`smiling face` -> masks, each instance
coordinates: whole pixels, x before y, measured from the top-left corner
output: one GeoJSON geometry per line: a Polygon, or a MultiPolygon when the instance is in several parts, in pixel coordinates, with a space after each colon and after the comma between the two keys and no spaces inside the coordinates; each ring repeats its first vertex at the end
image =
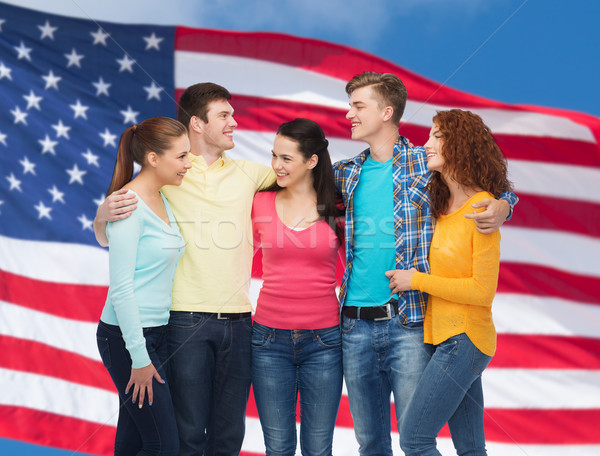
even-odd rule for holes
{"type": "Polygon", "coordinates": [[[445,162],[443,157],[442,150],[444,140],[438,126],[434,123],[433,127],[431,128],[428,141],[424,146],[427,158],[427,166],[430,171],[436,171],[441,172],[444,166],[445,162]]]}
{"type": "Polygon", "coordinates": [[[156,154],[156,172],[163,185],[181,185],[183,177],[191,166],[188,155],[190,150],[190,142],[187,135],[182,135],[174,140],[170,147],[161,154],[156,154]]]}
{"type": "Polygon", "coordinates": [[[391,116],[391,107],[382,107],[378,98],[369,85],[355,89],[350,96],[350,108],[345,117],[351,122],[352,139],[365,141],[370,144],[384,131],[384,127],[391,116]]]}
{"type": "Polygon", "coordinates": [[[278,185],[283,188],[289,188],[299,184],[303,184],[308,182],[312,183],[312,170],[316,165],[319,158],[314,154],[307,160],[299,150],[297,142],[282,135],[277,135],[274,140],[271,165],[276,174],[278,185]]]}
{"type": "Polygon", "coordinates": [[[208,122],[203,122],[199,117],[194,117],[198,123],[202,132],[202,139],[206,146],[217,150],[221,152],[232,149],[235,145],[233,139],[233,130],[237,127],[237,123],[234,119],[233,115],[234,111],[230,104],[226,99],[212,101],[209,103],[207,113],[208,122]]]}

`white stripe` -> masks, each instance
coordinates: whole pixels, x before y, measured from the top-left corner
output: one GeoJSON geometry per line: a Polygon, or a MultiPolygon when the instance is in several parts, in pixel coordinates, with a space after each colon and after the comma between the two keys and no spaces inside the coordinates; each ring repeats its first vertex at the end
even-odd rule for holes
{"type": "Polygon", "coordinates": [[[521,334],[526,335],[535,334],[559,336],[570,336],[596,338],[600,338],[600,305],[580,303],[557,298],[505,293],[498,293],[493,301],[493,318],[498,333],[511,334],[521,334]]]}
{"type": "Polygon", "coordinates": [[[596,168],[561,164],[555,164],[521,160],[509,160],[509,178],[513,181],[517,193],[519,192],[543,196],[572,199],[600,203],[600,169],[596,168]]]}
{"type": "Polygon", "coordinates": [[[59,349],[75,353],[95,361],[101,361],[95,341],[95,334],[97,323],[85,322],[68,319],[30,309],[2,301],[0,301],[0,334],[13,337],[41,343],[59,349]]]}
{"type": "MultiPolygon", "coordinates": [[[[345,91],[345,81],[313,71],[292,66],[249,58],[226,55],[183,51],[175,51],[175,87],[185,88],[200,81],[215,81],[224,86],[232,93],[249,96],[313,104],[341,109],[348,109],[348,101],[345,91]]],[[[496,109],[471,109],[481,115],[494,133],[575,139],[595,143],[595,139],[589,128],[562,117],[523,111],[512,111],[496,109]]],[[[435,111],[461,106],[445,106],[421,103],[408,100],[403,120],[409,123],[430,128],[435,111]]]]}
{"type": "Polygon", "coordinates": [[[116,426],[118,409],[118,395],[102,389],[78,384],[51,377],[0,368],[0,404],[10,406],[18,406],[84,420],[103,425],[116,426]]]}
{"type": "Polygon", "coordinates": [[[579,274],[592,277],[600,277],[600,268],[598,268],[598,260],[600,256],[600,239],[587,236],[563,232],[528,228],[514,227],[507,223],[501,229],[502,238],[501,247],[501,261],[506,261],[550,267],[573,274],[579,274]]]}
{"type": "Polygon", "coordinates": [[[548,410],[557,409],[600,409],[600,371],[545,369],[519,369],[491,368],[485,370],[482,378],[485,398],[485,406],[489,408],[508,409],[515,409],[519,408],[548,410]]]}
{"type": "MultiPolygon", "coordinates": [[[[513,181],[517,195],[521,193],[600,203],[600,169],[579,166],[545,163],[511,159],[508,164],[509,168],[509,177],[513,181]]],[[[271,152],[275,133],[239,130],[234,133],[236,148],[227,153],[234,158],[243,158],[270,166],[271,152]]],[[[368,147],[367,143],[339,138],[329,138],[329,151],[333,162],[355,156],[368,147]]]]}
{"type": "Polygon", "coordinates": [[[80,244],[53,242],[42,242],[16,239],[10,237],[0,236],[0,269],[18,275],[34,279],[52,282],[94,285],[108,285],[108,252],[98,247],[80,244]]]}

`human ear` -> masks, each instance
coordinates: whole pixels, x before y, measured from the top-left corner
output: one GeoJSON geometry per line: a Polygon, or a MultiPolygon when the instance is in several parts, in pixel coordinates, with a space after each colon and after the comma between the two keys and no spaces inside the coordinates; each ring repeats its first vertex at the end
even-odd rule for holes
{"type": "Polygon", "coordinates": [[[315,168],[318,163],[318,156],[315,154],[313,154],[309,159],[308,161],[309,165],[309,169],[311,169],[315,168]]]}
{"type": "Polygon", "coordinates": [[[394,109],[391,106],[387,106],[384,110],[383,116],[383,120],[386,121],[390,120],[392,118],[394,109]]]}
{"type": "Polygon", "coordinates": [[[146,156],[146,160],[147,164],[151,166],[156,168],[158,165],[158,154],[157,154],[154,152],[148,152],[146,156]]]}
{"type": "Polygon", "coordinates": [[[196,116],[192,116],[190,119],[190,130],[200,134],[203,132],[203,127],[204,123],[200,118],[196,116]]]}

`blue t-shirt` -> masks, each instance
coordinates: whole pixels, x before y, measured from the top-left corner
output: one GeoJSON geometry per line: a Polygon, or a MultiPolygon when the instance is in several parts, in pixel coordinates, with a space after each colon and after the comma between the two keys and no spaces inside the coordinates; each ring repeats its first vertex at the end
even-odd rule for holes
{"type": "MultiPolygon", "coordinates": [[[[383,163],[373,160],[370,155],[363,164],[359,181],[353,195],[354,225],[354,258],[348,281],[348,290],[344,305],[361,307],[382,305],[389,301],[390,297],[389,279],[385,275],[385,271],[395,269],[395,249],[393,195],[393,181],[392,158],[383,163]]],[[[397,294],[393,297],[398,298],[397,294]]]]}

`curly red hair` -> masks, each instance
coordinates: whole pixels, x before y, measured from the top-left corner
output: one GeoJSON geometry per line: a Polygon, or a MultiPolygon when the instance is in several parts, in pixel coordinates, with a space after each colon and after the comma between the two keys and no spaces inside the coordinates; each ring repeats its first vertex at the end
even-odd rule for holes
{"type": "MultiPolygon", "coordinates": [[[[503,192],[512,191],[512,185],[507,176],[507,162],[501,150],[495,141],[490,130],[478,115],[471,112],[455,109],[445,111],[438,111],[433,120],[443,138],[442,149],[442,154],[444,161],[444,171],[463,187],[477,188],[490,193],[497,197],[503,192]]],[[[434,217],[438,217],[446,211],[450,193],[448,188],[439,172],[434,171],[430,187],[431,206],[434,217]]]]}

